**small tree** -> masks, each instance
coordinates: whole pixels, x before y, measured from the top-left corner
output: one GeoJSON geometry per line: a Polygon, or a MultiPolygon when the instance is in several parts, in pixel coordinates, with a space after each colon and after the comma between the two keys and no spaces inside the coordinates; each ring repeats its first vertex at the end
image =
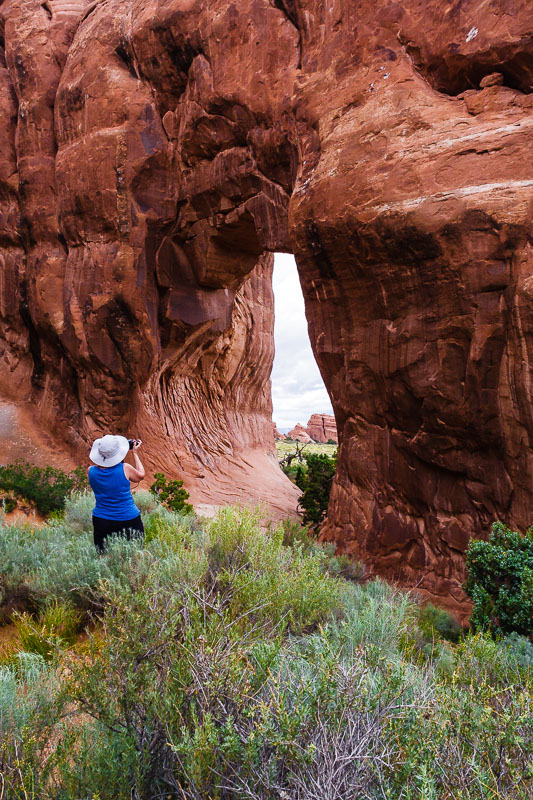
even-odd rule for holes
{"type": "Polygon", "coordinates": [[[292,463],[295,460],[301,463],[305,463],[305,456],[304,451],[307,446],[307,443],[302,443],[296,440],[296,448],[294,451],[287,453],[284,457],[279,460],[279,464],[284,473],[290,477],[293,478],[295,470],[292,463]]]}
{"type": "Polygon", "coordinates": [[[469,621],[475,629],[506,633],[515,632],[526,636],[533,634],[533,527],[529,528],[525,535],[513,531],[499,521],[492,525],[489,541],[471,540],[466,553],[467,580],[463,586],[473,602],[473,611],[469,621]]]}
{"type": "Polygon", "coordinates": [[[150,486],[150,491],[155,498],[170,510],[186,514],[193,513],[193,506],[185,501],[189,498],[189,493],[184,489],[182,480],[170,480],[169,482],[163,473],[154,473],[155,482],[150,486]]]}
{"type": "Polygon", "coordinates": [[[327,512],[331,487],[336,468],[336,455],[330,458],[327,454],[307,453],[305,459],[308,469],[298,468],[295,479],[296,485],[303,491],[299,504],[303,510],[303,522],[317,525],[321,523],[327,512]]]}

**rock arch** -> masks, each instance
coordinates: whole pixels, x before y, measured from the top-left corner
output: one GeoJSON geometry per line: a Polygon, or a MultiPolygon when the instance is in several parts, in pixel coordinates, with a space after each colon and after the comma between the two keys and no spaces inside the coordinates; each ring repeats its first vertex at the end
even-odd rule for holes
{"type": "Polygon", "coordinates": [[[8,0],[0,5],[0,127],[7,145],[0,160],[0,331],[3,362],[0,393],[17,399],[31,394],[41,421],[53,424],[69,448],[80,449],[102,428],[143,429],[151,462],[188,475],[194,490],[211,500],[236,498],[235,485],[259,492],[267,482],[285,507],[291,495],[262,444],[272,438],[268,382],[272,353],[269,252],[294,251],[300,269],[313,348],[333,401],[341,445],[326,534],[386,575],[461,603],[462,556],[469,534],[482,532],[496,515],[526,525],[531,506],[531,206],[533,178],[526,170],[532,119],[532,54],[527,1],[494,0],[482,18],[474,0],[447,4],[415,0],[383,4],[345,0],[211,0],[73,2],[8,0]]]}

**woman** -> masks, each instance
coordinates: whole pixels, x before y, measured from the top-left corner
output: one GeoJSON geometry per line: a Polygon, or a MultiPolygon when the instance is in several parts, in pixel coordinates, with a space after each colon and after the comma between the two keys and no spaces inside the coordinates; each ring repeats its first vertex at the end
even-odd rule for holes
{"type": "Polygon", "coordinates": [[[133,455],[135,466],[124,463],[124,459],[130,448],[129,440],[122,436],[106,435],[94,442],[90,454],[90,459],[97,466],[90,466],[88,470],[89,483],[95,495],[96,503],[93,512],[94,543],[98,551],[102,554],[107,537],[114,534],[125,534],[129,540],[133,532],[137,537],[145,533],[139,510],[134,503],[131,491],[131,483],[136,483],[145,477],[145,471],[137,452],[143,443],[139,439],[133,443],[133,455]]]}

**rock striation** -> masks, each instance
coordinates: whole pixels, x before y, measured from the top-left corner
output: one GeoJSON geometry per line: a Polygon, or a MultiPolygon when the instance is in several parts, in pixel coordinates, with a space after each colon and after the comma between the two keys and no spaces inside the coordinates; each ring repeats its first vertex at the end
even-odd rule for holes
{"type": "Polygon", "coordinates": [[[277,91],[277,73],[296,61],[294,27],[279,10],[264,8],[254,23],[254,42],[271,23],[279,33],[279,47],[271,56],[272,77],[259,80],[251,69],[256,44],[239,43],[247,10],[229,25],[223,2],[217,28],[210,10],[195,3],[90,3],[83,0],[10,0],[0,4],[0,126],[5,146],[0,157],[0,395],[15,401],[30,400],[41,426],[54,430],[67,449],[85,459],[89,440],[109,430],[143,437],[147,466],[184,477],[193,500],[204,508],[223,502],[265,499],[281,514],[296,508],[297,491],[280,472],[274,450],[269,379],[273,355],[272,250],[287,248],[288,187],[275,179],[292,152],[281,138],[281,123],[271,129],[261,123],[277,91]],[[274,149],[277,166],[265,177],[274,149]],[[243,67],[250,77],[241,81],[243,67]]]}
{"type": "Polygon", "coordinates": [[[36,417],[72,453],[85,453],[90,438],[108,429],[144,436],[149,464],[185,476],[194,498],[208,502],[268,495],[282,508],[295,503],[293,490],[276,471],[268,378],[272,361],[271,254],[277,250],[296,253],[312,345],[334,407],[339,437],[338,468],[324,534],[383,574],[461,605],[464,550],[471,534],[483,534],[495,516],[525,527],[531,520],[533,472],[531,389],[533,375],[531,130],[533,122],[531,0],[462,0],[407,0],[377,4],[368,0],[166,0],[4,0],[0,9],[0,396],[18,403],[29,399],[36,417]]]}

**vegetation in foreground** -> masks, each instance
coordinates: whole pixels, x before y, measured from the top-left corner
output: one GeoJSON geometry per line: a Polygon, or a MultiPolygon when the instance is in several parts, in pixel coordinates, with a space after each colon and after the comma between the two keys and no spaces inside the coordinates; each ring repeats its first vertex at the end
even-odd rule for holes
{"type": "Polygon", "coordinates": [[[183,480],[168,480],[163,473],[154,473],[154,481],[150,487],[150,492],[163,506],[169,510],[186,514],[192,514],[194,510],[192,505],[186,502],[190,495],[183,487],[183,480]]]}
{"type": "Polygon", "coordinates": [[[60,469],[49,466],[43,467],[31,465],[27,462],[20,460],[11,464],[0,466],[0,507],[7,513],[17,508],[18,501],[29,502],[36,510],[45,515],[55,512],[61,512],[64,508],[67,497],[74,491],[82,491],[88,488],[87,474],[83,467],[79,467],[68,474],[60,469]]]}
{"type": "Polygon", "coordinates": [[[265,529],[258,513],[227,508],[208,523],[166,510],[147,493],[137,493],[147,529],[146,542],[113,540],[105,556],[97,556],[90,537],[91,496],[80,494],[67,501],[64,517],[41,527],[0,525],[0,578],[3,608],[18,606],[19,644],[6,648],[0,668],[0,797],[18,800],[201,798],[320,799],[522,800],[533,797],[533,761],[531,659],[520,636],[497,640],[482,631],[462,636],[442,611],[419,604],[379,580],[361,584],[343,579],[343,563],[295,524],[265,529]],[[92,633],[76,643],[76,633],[90,620],[92,633]]]}

